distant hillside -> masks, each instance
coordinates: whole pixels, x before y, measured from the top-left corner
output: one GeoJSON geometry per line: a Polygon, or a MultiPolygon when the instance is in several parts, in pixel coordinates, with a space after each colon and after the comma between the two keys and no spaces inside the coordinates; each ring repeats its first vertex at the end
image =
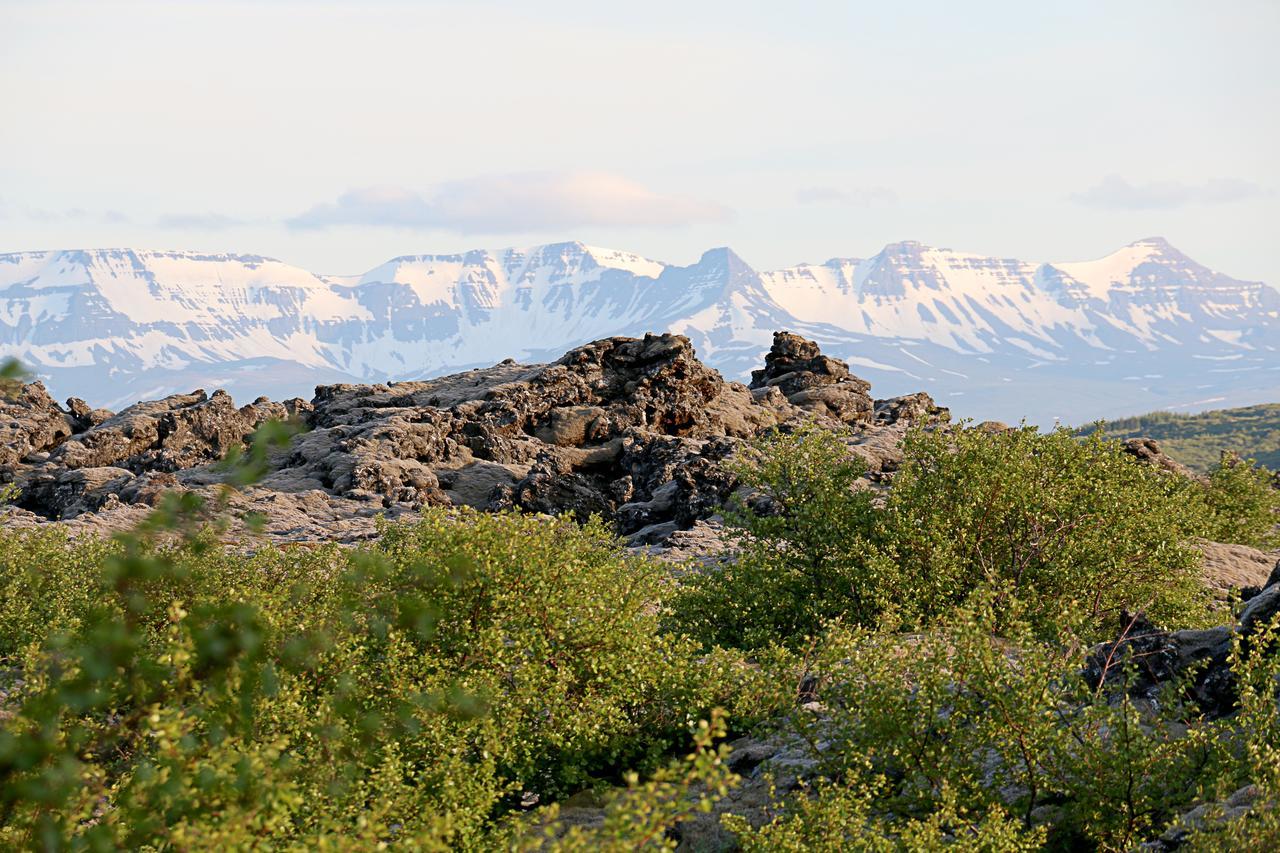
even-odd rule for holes
{"type": "MultiPolygon", "coordinates": [[[[1106,431],[1111,437],[1123,438],[1143,436],[1157,439],[1168,454],[1192,468],[1206,472],[1216,464],[1222,450],[1231,450],[1272,470],[1280,470],[1280,402],[1239,408],[1217,410],[1196,414],[1183,414],[1161,411],[1107,422],[1106,431]]],[[[1092,426],[1080,429],[1081,434],[1088,434],[1094,430],[1092,426]]]]}

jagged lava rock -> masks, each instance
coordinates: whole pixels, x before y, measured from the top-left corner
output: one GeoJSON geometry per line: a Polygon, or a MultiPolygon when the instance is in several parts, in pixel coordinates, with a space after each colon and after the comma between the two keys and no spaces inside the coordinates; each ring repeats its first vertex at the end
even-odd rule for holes
{"type": "Polygon", "coordinates": [[[816,343],[789,332],[774,332],[772,348],[766,356],[764,369],[752,371],[751,389],[778,388],[792,405],[847,424],[871,419],[874,406],[868,383],[852,375],[845,363],[822,355],[816,343]]]}
{"type": "MultiPolygon", "coordinates": [[[[268,528],[283,537],[314,537],[350,518],[403,514],[431,504],[604,516],[637,542],[655,543],[718,513],[738,485],[726,463],[746,439],[807,419],[849,429],[850,450],[864,456],[874,476],[887,476],[896,467],[900,437],[914,421],[945,421],[947,415],[925,393],[873,402],[866,384],[801,336],[779,332],[755,389],[728,380],[699,361],[688,338],[670,334],[607,338],[575,348],[548,365],[506,363],[437,379],[381,385],[324,385],[310,402],[273,403],[263,398],[238,409],[226,393],[200,391],[132,405],[114,416],[71,400],[65,413],[36,385],[10,405],[23,437],[21,452],[2,473],[23,488],[22,506],[35,515],[11,519],[20,524],[76,517],[78,530],[91,528],[94,514],[117,514],[130,505],[153,505],[165,488],[211,490],[227,477],[214,463],[270,418],[296,418],[309,428],[272,455],[266,477],[239,499],[268,515],[268,528]]],[[[361,538],[367,530],[362,521],[358,533],[343,528],[342,539],[361,538]]]]}
{"type": "Polygon", "coordinates": [[[158,401],[138,403],[100,422],[62,444],[51,456],[51,461],[73,468],[116,466],[138,473],[146,471],[176,471],[219,460],[234,446],[242,445],[246,438],[266,420],[287,418],[298,411],[298,404],[271,403],[264,398],[238,409],[229,395],[218,390],[210,397],[201,389],[190,394],[170,396],[158,401]]]}
{"type": "Polygon", "coordinates": [[[13,465],[36,453],[46,452],[73,435],[75,424],[70,416],[59,408],[40,381],[23,385],[12,399],[0,398],[0,465],[13,465]]]}

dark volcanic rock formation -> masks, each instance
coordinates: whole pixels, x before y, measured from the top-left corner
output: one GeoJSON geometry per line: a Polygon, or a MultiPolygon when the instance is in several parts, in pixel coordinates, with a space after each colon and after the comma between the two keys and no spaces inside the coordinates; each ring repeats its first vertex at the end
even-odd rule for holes
{"type": "Polygon", "coordinates": [[[1257,633],[1280,614],[1280,562],[1264,588],[1243,606],[1234,625],[1174,631],[1162,631],[1140,616],[1122,615],[1119,636],[1115,641],[1099,645],[1090,654],[1085,673],[1086,679],[1095,686],[1124,684],[1132,695],[1157,702],[1161,688],[1172,680],[1189,676],[1188,693],[1204,713],[1215,719],[1234,712],[1237,695],[1235,677],[1228,663],[1233,641],[1240,640],[1245,654],[1249,654],[1257,633]],[[1126,664],[1133,664],[1133,673],[1125,673],[1126,664]]]}
{"type": "Polygon", "coordinates": [[[321,385],[312,402],[259,400],[238,409],[223,391],[207,397],[202,391],[136,404],[113,416],[71,400],[64,412],[38,384],[25,386],[19,398],[2,404],[5,455],[0,456],[0,481],[17,484],[24,513],[10,511],[9,524],[72,521],[73,528],[109,528],[154,502],[165,489],[210,489],[226,478],[215,463],[268,419],[295,418],[307,428],[273,456],[266,478],[236,500],[268,516],[268,532],[280,538],[357,538],[371,533],[375,514],[396,516],[429,504],[604,516],[638,541],[655,542],[717,513],[739,484],[723,464],[747,438],[808,418],[848,430],[850,449],[866,459],[873,478],[896,468],[900,436],[911,423],[945,421],[948,416],[925,393],[874,402],[866,384],[802,337],[781,331],[751,387],[728,381],[698,360],[688,339],[671,334],[601,340],[574,349],[552,364],[527,366],[510,362],[434,380],[378,385],[321,385]]]}
{"type": "Polygon", "coordinates": [[[751,389],[778,388],[791,405],[849,424],[870,420],[875,404],[869,394],[870,387],[868,383],[852,375],[845,363],[822,355],[816,343],[789,332],[775,332],[772,350],[767,354],[765,367],[752,373],[751,389]]]}
{"type": "Polygon", "coordinates": [[[50,462],[72,468],[121,467],[138,474],[154,471],[177,471],[220,460],[231,447],[243,445],[246,438],[265,420],[287,418],[308,405],[299,401],[282,404],[261,399],[239,409],[225,392],[216,390],[210,398],[202,389],[188,395],[174,395],[158,401],[138,403],[89,427],[60,445],[50,456],[50,462]]]}
{"type": "Polygon", "coordinates": [[[0,465],[11,466],[54,448],[73,434],[76,423],[71,416],[61,410],[39,381],[22,386],[13,399],[0,398],[0,465]]]}

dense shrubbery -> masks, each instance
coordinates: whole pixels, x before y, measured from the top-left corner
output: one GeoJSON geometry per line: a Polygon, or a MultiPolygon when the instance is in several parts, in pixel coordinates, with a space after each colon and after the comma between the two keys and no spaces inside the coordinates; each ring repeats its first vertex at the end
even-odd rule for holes
{"type": "Polygon", "coordinates": [[[710,644],[757,648],[779,643],[795,646],[816,635],[830,619],[839,616],[860,623],[872,623],[900,598],[905,581],[895,565],[880,558],[873,493],[852,488],[866,468],[859,460],[850,457],[838,435],[807,426],[789,434],[779,434],[756,443],[738,466],[737,474],[746,486],[759,490],[765,496],[752,507],[731,507],[727,519],[736,527],[738,552],[731,563],[692,578],[673,604],[673,624],[710,644]]]}
{"type": "Polygon", "coordinates": [[[1200,502],[1201,525],[1197,532],[1203,537],[1217,541],[1238,543],[1263,548],[1280,546],[1280,488],[1273,487],[1273,474],[1253,466],[1250,461],[1226,455],[1212,473],[1207,488],[1189,487],[1191,500],[1200,502]]]}
{"type": "MultiPolygon", "coordinates": [[[[1272,519],[1262,481],[1241,466],[1222,470],[1207,487],[1145,468],[1097,437],[1081,444],[1064,433],[912,433],[892,491],[853,488],[863,471],[837,435],[809,428],[765,440],[740,461],[740,476],[762,496],[736,512],[741,556],[724,568],[685,572],[677,585],[659,565],[627,554],[599,522],[435,510],[363,547],[225,549],[205,524],[217,510],[176,495],[141,529],[111,542],[69,542],[63,534],[0,532],[0,847],[362,849],[384,844],[412,849],[625,850],[669,844],[673,824],[710,805],[735,783],[720,737],[768,718],[810,739],[824,771],[810,792],[776,801],[764,827],[728,818],[747,850],[928,849],[946,844],[986,850],[1093,847],[1121,850],[1159,833],[1182,808],[1252,782],[1280,802],[1275,646],[1258,637],[1236,652],[1241,711],[1222,722],[1202,722],[1175,687],[1155,706],[1092,690],[1078,675],[1086,643],[1120,608],[1143,609],[1171,626],[1198,624],[1206,615],[1187,538],[1211,533],[1253,539],[1272,519]],[[595,827],[560,823],[555,800],[624,783],[595,827]],[[794,708],[799,685],[823,704],[794,708]]],[[[1265,846],[1280,829],[1264,811],[1196,837],[1194,843],[1265,846]]],[[[233,479],[247,483],[262,466],[257,442],[233,479]]]]}
{"type": "Polygon", "coordinates": [[[740,531],[741,559],[690,586],[675,605],[675,622],[708,642],[753,647],[776,642],[801,643],[834,617],[869,627],[891,616],[901,625],[920,627],[946,616],[977,593],[1020,603],[1026,619],[1050,634],[1074,618],[1094,633],[1109,628],[1120,610],[1143,610],[1163,625],[1193,625],[1205,620],[1207,602],[1198,580],[1199,555],[1187,542],[1198,535],[1249,542],[1274,523],[1275,493],[1246,466],[1223,468],[1207,488],[1141,464],[1098,435],[1079,442],[1063,429],[1046,435],[1029,428],[993,433],[977,430],[910,433],[904,444],[905,458],[886,496],[857,486],[863,469],[834,434],[808,428],[764,439],[742,463],[742,480],[765,494],[763,513],[743,508],[730,517],[740,531]]]}
{"type": "MultiPolygon", "coordinates": [[[[823,784],[793,800],[792,807],[758,830],[735,820],[748,850],[838,850],[856,837],[870,849],[932,849],[945,838],[974,850],[1061,849],[1128,850],[1159,833],[1195,800],[1219,800],[1250,781],[1260,785],[1259,802],[1275,802],[1280,731],[1275,692],[1280,660],[1257,655],[1243,662],[1237,641],[1237,671],[1242,673],[1241,713],[1225,721],[1205,722],[1174,682],[1157,702],[1134,701],[1126,692],[1096,694],[1079,676],[1080,650],[1043,642],[1024,632],[1014,644],[993,638],[985,628],[990,615],[961,609],[947,625],[926,636],[906,637],[868,630],[835,628],[812,660],[827,679],[822,710],[799,714],[798,725],[812,738],[826,765],[823,784]]],[[[1207,834],[1202,841],[1229,837],[1243,844],[1216,849],[1268,849],[1277,839],[1275,813],[1261,808],[1257,814],[1207,834]]],[[[1134,674],[1133,660],[1118,664],[1134,674]]]]}
{"type": "Polygon", "coordinates": [[[1093,625],[1112,625],[1121,609],[1144,610],[1163,625],[1197,618],[1198,556],[1184,541],[1198,527],[1194,511],[1182,498],[1183,483],[1139,463],[1099,437],[1080,442],[1061,430],[1046,434],[1024,428],[992,434],[970,429],[951,434],[915,432],[904,442],[905,460],[885,509],[886,548],[918,585],[912,591],[916,611],[927,619],[946,615],[976,590],[988,589],[1021,603],[1035,626],[1050,628],[1077,613],[1093,625]]]}
{"type": "MultiPolygon", "coordinates": [[[[904,444],[904,461],[887,495],[858,482],[863,470],[836,435],[807,428],[763,440],[742,462],[742,480],[764,495],[729,517],[739,530],[740,560],[693,580],[675,601],[671,621],[709,642],[760,648],[778,643],[798,647],[811,671],[823,674],[822,707],[810,719],[794,718],[825,758],[825,780],[760,829],[730,818],[748,850],[844,849],[854,839],[867,849],[927,849],[951,842],[972,849],[1125,849],[1156,834],[1194,801],[1224,797],[1253,780],[1264,802],[1280,795],[1274,772],[1280,727],[1273,684],[1280,661],[1258,655],[1237,667],[1246,676],[1240,713],[1226,722],[1204,723],[1177,683],[1154,705],[1136,702],[1123,692],[1094,693],[1079,675],[1087,641],[1108,634],[1119,612],[1141,610],[1168,627],[1197,627],[1214,615],[1199,581],[1199,554],[1187,543],[1196,536],[1261,545],[1274,530],[1276,498],[1265,473],[1227,461],[1205,485],[1143,465],[1097,434],[1082,442],[1065,431],[912,433],[904,444]],[[929,632],[903,636],[902,627],[929,632]]],[[[1197,837],[1260,840],[1276,838],[1276,821],[1264,811],[1197,837]]]]}
{"type": "Polygon", "coordinates": [[[656,610],[663,580],[651,563],[625,556],[600,525],[530,517],[433,512],[415,526],[391,529],[373,549],[264,549],[241,557],[201,538],[171,547],[141,542],[69,544],[60,534],[0,534],[0,654],[8,661],[6,723],[0,738],[0,801],[8,844],[23,846],[43,837],[79,837],[92,844],[134,846],[166,840],[180,847],[208,847],[257,841],[308,846],[331,832],[365,844],[395,838],[423,845],[475,846],[521,796],[555,797],[634,768],[647,773],[686,741],[689,726],[716,707],[747,700],[755,674],[730,655],[695,656],[692,642],[659,632],[656,610]]]}

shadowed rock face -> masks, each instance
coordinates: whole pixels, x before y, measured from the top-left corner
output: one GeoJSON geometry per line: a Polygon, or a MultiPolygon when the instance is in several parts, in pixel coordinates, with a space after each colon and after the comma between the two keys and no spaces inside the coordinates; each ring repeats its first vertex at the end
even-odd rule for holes
{"type": "Polygon", "coordinates": [[[70,415],[62,411],[40,382],[24,385],[13,399],[0,398],[0,465],[13,466],[24,460],[51,450],[73,434],[75,423],[70,415]]]}
{"type": "Polygon", "coordinates": [[[844,362],[824,356],[815,343],[789,332],[775,332],[772,347],[765,360],[765,367],[752,373],[751,389],[778,388],[790,404],[819,416],[826,417],[848,424],[858,423],[872,418],[874,403],[869,394],[870,384],[852,375],[844,362]]]}
{"type": "Polygon", "coordinates": [[[1253,653],[1257,633],[1280,614],[1280,565],[1279,561],[1262,590],[1251,597],[1240,611],[1234,624],[1206,629],[1163,631],[1139,615],[1122,614],[1117,640],[1093,648],[1083,673],[1092,686],[1124,685],[1133,696],[1155,702],[1165,685],[1175,679],[1192,675],[1186,691],[1205,714],[1213,718],[1227,716],[1237,709],[1237,681],[1229,663],[1233,639],[1240,638],[1245,655],[1253,653]],[[1126,663],[1134,666],[1132,677],[1124,671],[1126,663]]]}
{"type": "Polygon", "coordinates": [[[79,400],[61,410],[38,383],[24,387],[19,398],[2,404],[5,455],[0,457],[0,481],[17,483],[23,493],[7,524],[37,524],[60,519],[76,529],[107,529],[154,503],[165,489],[205,490],[226,478],[213,464],[268,419],[295,419],[308,428],[272,457],[267,477],[235,501],[268,516],[267,533],[285,539],[352,539],[370,535],[377,512],[394,517],[430,504],[604,516],[638,542],[655,542],[716,513],[739,485],[724,463],[744,441],[772,428],[808,419],[851,429],[850,448],[867,460],[873,478],[896,468],[898,442],[909,423],[945,421],[948,414],[924,394],[874,402],[865,383],[802,337],[778,332],[765,366],[750,387],[728,381],[698,360],[689,339],[670,334],[600,340],[572,350],[550,365],[506,363],[434,380],[388,385],[320,385],[312,402],[259,400],[238,409],[227,394],[197,392],[136,404],[116,414],[90,410],[79,400]]]}

